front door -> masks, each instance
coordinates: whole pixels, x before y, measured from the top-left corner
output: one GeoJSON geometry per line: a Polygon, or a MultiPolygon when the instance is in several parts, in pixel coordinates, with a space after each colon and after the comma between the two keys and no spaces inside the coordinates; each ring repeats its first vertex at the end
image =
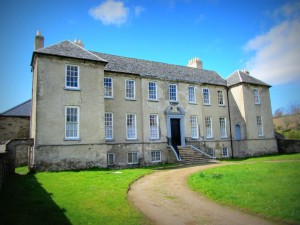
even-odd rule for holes
{"type": "Polygon", "coordinates": [[[179,146],[181,145],[181,140],[180,123],[180,119],[171,119],[171,137],[176,145],[179,146]]]}

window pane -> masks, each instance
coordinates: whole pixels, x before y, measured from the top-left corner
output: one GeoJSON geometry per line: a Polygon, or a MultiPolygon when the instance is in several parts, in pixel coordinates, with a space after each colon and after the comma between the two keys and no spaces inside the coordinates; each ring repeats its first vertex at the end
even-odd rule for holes
{"type": "Polygon", "coordinates": [[[66,122],[65,127],[66,131],[65,132],[66,138],[78,138],[78,108],[72,107],[67,107],[66,110],[66,116],[65,114],[66,122]]]}
{"type": "Polygon", "coordinates": [[[134,80],[126,80],[126,98],[135,98],[135,84],[134,80]]]}
{"type": "Polygon", "coordinates": [[[220,128],[220,132],[221,138],[225,138],[227,137],[226,126],[226,121],[224,117],[220,117],[222,118],[219,118],[220,128]]]}
{"type": "Polygon", "coordinates": [[[222,93],[222,91],[218,91],[218,104],[220,105],[224,105],[223,91],[222,93]]]}
{"type": "Polygon", "coordinates": [[[189,87],[188,88],[189,102],[194,103],[196,102],[195,95],[195,87],[191,86],[189,87]]]}
{"type": "Polygon", "coordinates": [[[212,124],[211,117],[205,117],[206,134],[206,138],[211,138],[213,137],[212,130],[212,124]]]}
{"type": "Polygon", "coordinates": [[[79,71],[78,66],[67,65],[66,70],[66,87],[78,88],[79,86],[79,79],[78,81],[79,75],[79,71]]]}
{"type": "Polygon", "coordinates": [[[148,89],[149,99],[156,100],[157,98],[156,82],[149,82],[148,85],[148,89]]]}
{"type": "Polygon", "coordinates": [[[197,117],[195,116],[190,116],[190,121],[191,133],[191,137],[194,138],[198,138],[198,128],[197,117]]]}
{"type": "Polygon", "coordinates": [[[206,104],[210,104],[210,102],[209,89],[205,88],[203,90],[203,103],[206,104]]]}
{"type": "Polygon", "coordinates": [[[104,97],[111,97],[113,96],[112,92],[113,94],[113,87],[112,78],[106,78],[108,77],[104,78],[104,97]]]}
{"type": "Polygon", "coordinates": [[[169,100],[172,101],[177,101],[177,86],[174,84],[170,84],[169,87],[169,100]]]}
{"type": "Polygon", "coordinates": [[[157,139],[159,138],[158,119],[158,115],[154,114],[151,114],[150,117],[150,139],[157,139]]]}
{"type": "Polygon", "coordinates": [[[127,138],[130,139],[136,139],[136,123],[135,114],[127,114],[127,138]]]}

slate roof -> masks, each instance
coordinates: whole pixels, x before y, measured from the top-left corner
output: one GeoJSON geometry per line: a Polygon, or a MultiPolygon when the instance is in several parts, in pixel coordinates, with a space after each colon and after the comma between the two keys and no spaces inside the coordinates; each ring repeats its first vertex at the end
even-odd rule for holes
{"type": "Polygon", "coordinates": [[[49,55],[53,55],[67,57],[80,59],[84,59],[94,61],[102,62],[106,63],[107,62],[98,56],[72,42],[68,40],[62,42],[40,49],[34,51],[34,55],[36,53],[40,53],[49,55]]]}
{"type": "Polygon", "coordinates": [[[264,86],[271,87],[271,86],[265,83],[264,82],[257,79],[242,71],[238,71],[238,70],[233,73],[226,79],[228,87],[233,86],[237,84],[243,83],[247,83],[251,84],[260,85],[264,86]]]}
{"type": "Polygon", "coordinates": [[[1,114],[0,115],[3,116],[23,117],[30,117],[31,115],[31,109],[32,103],[31,99],[14,107],[6,111],[1,114]]]}
{"type": "Polygon", "coordinates": [[[213,84],[217,85],[226,86],[226,81],[218,74],[214,71],[207,70],[176,65],[164,63],[145,60],[138,59],[107,54],[96,52],[92,52],[100,57],[104,59],[108,62],[105,66],[105,71],[120,72],[139,75],[143,77],[148,77],[164,79],[171,80],[177,80],[190,82],[194,82],[208,84],[213,84]]]}

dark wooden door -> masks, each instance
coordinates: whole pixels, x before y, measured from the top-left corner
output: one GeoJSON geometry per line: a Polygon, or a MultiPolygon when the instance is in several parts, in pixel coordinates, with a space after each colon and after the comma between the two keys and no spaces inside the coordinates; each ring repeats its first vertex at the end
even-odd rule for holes
{"type": "Polygon", "coordinates": [[[171,119],[171,136],[176,145],[179,146],[181,145],[181,141],[180,124],[180,119],[171,119]]]}

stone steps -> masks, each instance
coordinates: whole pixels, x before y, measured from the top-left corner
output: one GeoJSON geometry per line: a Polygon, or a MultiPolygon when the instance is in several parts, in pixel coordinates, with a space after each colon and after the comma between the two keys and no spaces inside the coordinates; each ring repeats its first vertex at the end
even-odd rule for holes
{"type": "Polygon", "coordinates": [[[182,160],[181,163],[186,164],[197,164],[206,163],[210,161],[210,159],[206,156],[205,155],[200,153],[200,152],[195,151],[189,147],[178,147],[179,153],[181,157],[182,160]]]}

